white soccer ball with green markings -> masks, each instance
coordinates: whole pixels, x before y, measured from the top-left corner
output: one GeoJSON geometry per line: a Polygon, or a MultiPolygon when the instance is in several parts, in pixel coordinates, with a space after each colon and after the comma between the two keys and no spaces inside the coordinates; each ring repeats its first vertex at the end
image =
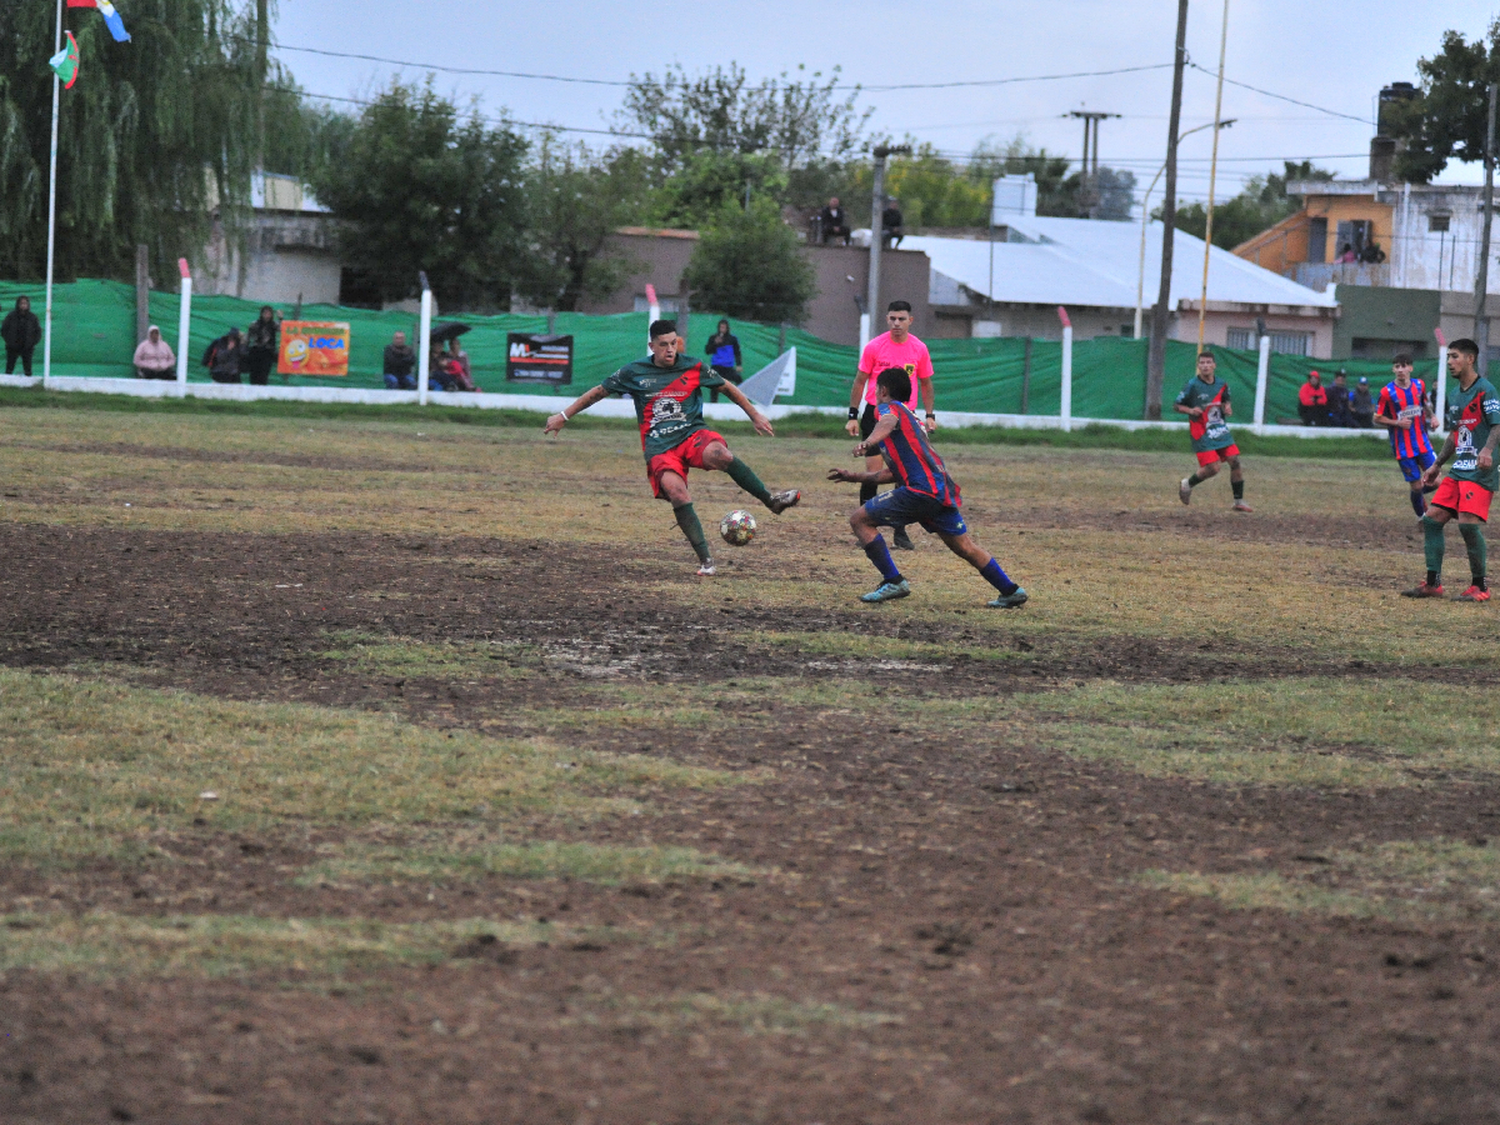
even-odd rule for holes
{"type": "Polygon", "coordinates": [[[727,514],[720,522],[720,533],[725,542],[733,546],[744,546],[754,538],[757,528],[756,520],[748,511],[736,510],[727,514]]]}

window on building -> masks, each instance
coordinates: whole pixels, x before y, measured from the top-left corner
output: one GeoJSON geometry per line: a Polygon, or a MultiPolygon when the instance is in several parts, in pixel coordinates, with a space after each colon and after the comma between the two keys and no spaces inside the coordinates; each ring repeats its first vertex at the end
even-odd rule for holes
{"type": "Polygon", "coordinates": [[[1335,242],[1335,261],[1345,253],[1347,249],[1352,250],[1357,261],[1371,241],[1372,235],[1372,223],[1367,220],[1345,220],[1337,223],[1335,242]]]}
{"type": "Polygon", "coordinates": [[[1428,214],[1429,232],[1439,233],[1449,231],[1451,215],[1446,214],[1428,214]]]}
{"type": "Polygon", "coordinates": [[[1272,331],[1269,333],[1271,351],[1279,354],[1303,356],[1309,355],[1312,337],[1312,332],[1272,331]]]}
{"type": "Polygon", "coordinates": [[[1231,327],[1227,329],[1226,346],[1232,349],[1255,350],[1258,346],[1255,329],[1251,327],[1231,327]]]}

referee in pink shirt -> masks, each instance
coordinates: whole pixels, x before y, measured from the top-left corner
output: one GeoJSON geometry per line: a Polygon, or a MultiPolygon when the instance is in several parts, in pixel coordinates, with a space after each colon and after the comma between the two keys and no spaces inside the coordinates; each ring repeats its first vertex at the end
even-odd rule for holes
{"type": "MultiPolygon", "coordinates": [[[[924,412],[923,429],[930,434],[936,427],[932,381],[933,369],[927,346],[910,332],[912,317],[910,302],[895,299],[888,306],[886,318],[890,330],[872,339],[863,350],[851,393],[847,431],[851,436],[870,437],[876,422],[876,375],[890,367],[902,368],[911,381],[911,393],[905,405],[915,412],[919,394],[924,412]]],[[[893,538],[893,545],[899,549],[911,550],[915,548],[903,527],[897,526],[893,538]]],[[[861,483],[860,504],[873,499],[878,491],[874,483],[861,483]]],[[[867,457],[867,469],[877,472],[884,463],[879,456],[867,457]]]]}

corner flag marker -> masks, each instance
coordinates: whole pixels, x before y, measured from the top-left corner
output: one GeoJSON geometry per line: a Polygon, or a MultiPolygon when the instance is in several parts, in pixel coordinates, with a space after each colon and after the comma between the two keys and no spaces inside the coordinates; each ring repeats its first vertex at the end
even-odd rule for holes
{"type": "Polygon", "coordinates": [[[62,82],[65,89],[71,89],[77,78],[80,57],[77,43],[70,31],[66,31],[66,47],[48,60],[48,65],[62,82]]]}

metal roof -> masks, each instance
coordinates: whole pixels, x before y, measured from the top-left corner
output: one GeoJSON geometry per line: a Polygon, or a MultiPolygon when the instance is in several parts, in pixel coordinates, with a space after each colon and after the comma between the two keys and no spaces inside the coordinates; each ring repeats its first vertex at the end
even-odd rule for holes
{"type": "MultiPolygon", "coordinates": [[[[917,236],[906,237],[900,248],[927,253],[934,271],[998,302],[1130,308],[1136,307],[1141,233],[1139,222],[1019,216],[1006,217],[1013,241],[917,236]]],[[[1326,292],[1315,291],[1216,247],[1210,254],[1208,301],[1214,302],[1330,308],[1338,306],[1331,285],[1326,292]]],[[[1184,299],[1196,302],[1201,292],[1205,242],[1178,229],[1174,239],[1171,305],[1175,310],[1184,299]]],[[[1163,226],[1158,220],[1149,223],[1146,240],[1144,304],[1148,309],[1154,302],[1159,280],[1163,226]]]]}

